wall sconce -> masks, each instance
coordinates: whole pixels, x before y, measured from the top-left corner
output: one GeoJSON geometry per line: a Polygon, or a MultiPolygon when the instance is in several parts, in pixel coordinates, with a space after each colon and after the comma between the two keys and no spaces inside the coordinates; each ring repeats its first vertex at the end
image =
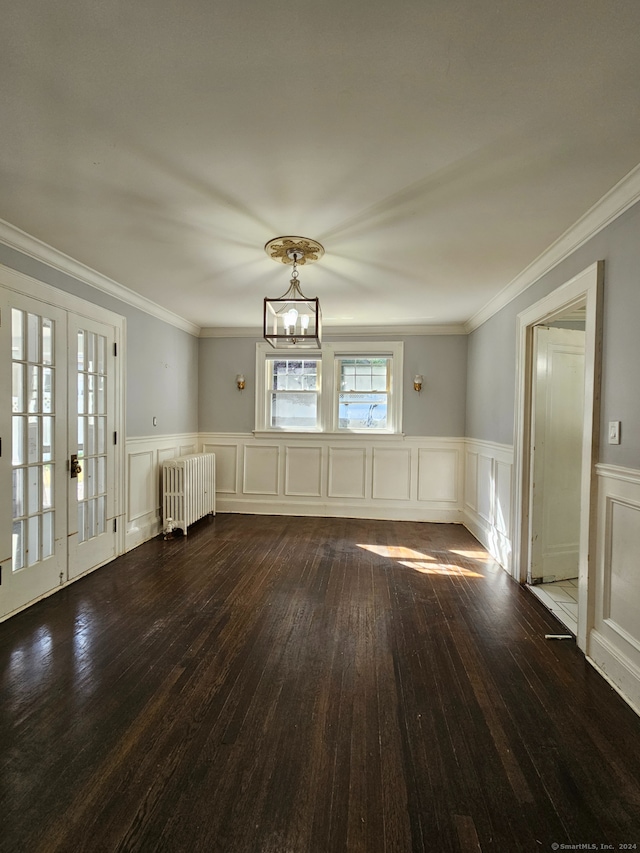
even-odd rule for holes
{"type": "Polygon", "coordinates": [[[238,374],[236,377],[236,382],[238,390],[242,391],[245,387],[245,378],[243,374],[238,374]]]}
{"type": "Polygon", "coordinates": [[[423,377],[421,374],[417,374],[414,376],[413,385],[415,392],[420,392],[422,389],[423,381],[423,377]]]}

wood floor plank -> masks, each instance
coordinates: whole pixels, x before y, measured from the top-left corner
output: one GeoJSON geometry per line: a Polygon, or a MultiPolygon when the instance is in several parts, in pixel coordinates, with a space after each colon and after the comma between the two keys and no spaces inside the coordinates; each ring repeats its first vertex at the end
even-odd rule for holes
{"type": "Polygon", "coordinates": [[[534,596],[512,581],[461,526],[407,522],[221,515],[193,526],[188,537],[150,542],[0,625],[0,850],[4,853],[97,853],[167,851],[173,853],[476,853],[551,850],[551,845],[640,843],[640,720],[585,660],[573,643],[551,644],[543,636],[558,631],[558,623],[534,596]]]}

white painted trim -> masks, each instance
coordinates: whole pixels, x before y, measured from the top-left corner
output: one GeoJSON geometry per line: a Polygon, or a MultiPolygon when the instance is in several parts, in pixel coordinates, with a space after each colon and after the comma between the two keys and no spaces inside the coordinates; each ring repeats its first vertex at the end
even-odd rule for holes
{"type": "Polygon", "coordinates": [[[513,550],[512,543],[512,522],[506,531],[502,530],[500,525],[499,478],[499,466],[506,466],[510,469],[508,503],[511,523],[513,500],[512,496],[513,482],[512,470],[513,462],[513,446],[479,439],[466,438],[465,443],[464,464],[464,491],[463,524],[480,542],[497,562],[508,572],[512,573],[513,550]],[[472,485],[474,493],[468,494],[468,471],[469,459],[471,455],[488,458],[490,466],[489,493],[484,495],[484,501],[489,507],[488,516],[484,516],[481,511],[483,483],[479,482],[476,470],[472,485]]]}
{"type": "Polygon", "coordinates": [[[463,325],[468,334],[479,327],[547,273],[624,213],[640,200],[640,165],[638,165],[607,193],[573,225],[536,259],[521,272],[502,290],[488,302],[463,325]]]}
{"type": "Polygon", "coordinates": [[[393,504],[383,501],[376,500],[341,502],[334,499],[321,501],[307,500],[297,497],[295,502],[270,498],[261,500],[255,497],[248,500],[236,496],[231,497],[218,494],[216,505],[217,513],[233,513],[244,514],[342,518],[352,518],[378,520],[407,521],[438,523],[462,523],[462,513],[460,509],[444,508],[433,508],[427,509],[404,505],[404,501],[397,501],[393,504]]]}
{"type": "Polygon", "coordinates": [[[596,470],[598,476],[625,482],[629,482],[640,486],[640,470],[601,463],[597,463],[596,470]]]}
{"type": "Polygon", "coordinates": [[[464,440],[467,448],[473,450],[481,450],[494,458],[507,464],[512,464],[514,450],[512,444],[507,444],[466,437],[464,440]]]}
{"type": "MultiPolygon", "coordinates": [[[[160,447],[166,447],[189,443],[193,443],[199,446],[200,442],[200,433],[195,432],[191,433],[183,433],[139,436],[127,437],[126,442],[127,448],[143,447],[149,444],[154,444],[160,447]]],[[[246,433],[225,433],[225,435],[244,437],[246,433]]]]}
{"type": "Polygon", "coordinates": [[[627,657],[622,655],[610,641],[597,631],[592,631],[590,639],[591,653],[585,657],[597,671],[635,712],[640,716],[640,670],[627,657]],[[597,655],[598,661],[591,655],[597,655]]]}
{"type": "Polygon", "coordinates": [[[19,229],[4,220],[0,220],[0,242],[30,257],[64,273],[92,287],[190,334],[199,337],[200,327],[132,290],[19,229]]]}
{"type": "Polygon", "coordinates": [[[601,322],[604,264],[600,260],[518,315],[517,321],[516,382],[514,434],[514,460],[515,470],[512,506],[514,562],[513,567],[514,577],[521,582],[526,582],[529,562],[529,517],[530,485],[529,480],[532,353],[533,326],[544,321],[550,321],[568,308],[582,302],[586,304],[584,426],[583,431],[579,566],[579,611],[577,641],[579,647],[586,653],[589,632],[594,624],[594,596],[596,529],[596,478],[594,474],[599,441],[600,363],[601,322]]]}
{"type": "MultiPolygon", "coordinates": [[[[290,443],[299,442],[303,445],[320,443],[348,447],[354,444],[375,444],[379,441],[396,442],[403,445],[408,444],[418,448],[436,449],[445,446],[458,449],[467,442],[472,442],[476,440],[447,436],[414,436],[386,434],[373,435],[369,432],[357,433],[307,432],[267,431],[265,432],[221,432],[203,432],[198,434],[201,443],[211,443],[214,439],[217,444],[234,444],[240,441],[250,441],[257,438],[270,442],[283,441],[290,443]]],[[[151,440],[158,440],[158,437],[148,436],[126,440],[129,442],[143,442],[151,440]]],[[[504,448],[505,453],[511,454],[511,445],[502,445],[495,444],[495,448],[504,448]]],[[[160,438],[169,438],[167,435],[160,438]]]]}
{"type": "MultiPolygon", "coordinates": [[[[388,337],[390,333],[401,336],[435,336],[466,335],[467,331],[463,323],[456,324],[390,326],[351,326],[347,327],[329,326],[323,323],[323,339],[338,337],[345,337],[354,338],[366,336],[384,336],[388,337]]],[[[262,339],[262,329],[258,327],[205,327],[200,330],[200,338],[247,338],[262,339]]]]}
{"type": "Polygon", "coordinates": [[[475,512],[471,512],[466,506],[463,512],[462,522],[464,526],[483,546],[492,557],[510,574],[512,554],[510,539],[498,530],[494,524],[488,522],[475,512]]]}

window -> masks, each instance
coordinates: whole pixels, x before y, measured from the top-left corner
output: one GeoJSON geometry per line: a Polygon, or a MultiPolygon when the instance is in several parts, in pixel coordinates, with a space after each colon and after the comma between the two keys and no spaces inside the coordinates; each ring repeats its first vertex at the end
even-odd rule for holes
{"type": "Polygon", "coordinates": [[[318,429],[318,406],[320,359],[298,359],[274,357],[267,359],[268,419],[268,427],[274,429],[303,430],[318,429]]]}
{"type": "Polygon", "coordinates": [[[337,368],[339,379],[338,408],[338,429],[361,430],[386,430],[389,391],[390,387],[390,369],[392,365],[392,358],[388,356],[366,358],[350,358],[342,356],[337,358],[337,368]]]}
{"type": "Polygon", "coordinates": [[[397,434],[401,432],[403,349],[402,342],[324,343],[321,353],[313,357],[292,357],[291,350],[279,352],[265,343],[256,344],[256,431],[280,431],[397,434]]]}

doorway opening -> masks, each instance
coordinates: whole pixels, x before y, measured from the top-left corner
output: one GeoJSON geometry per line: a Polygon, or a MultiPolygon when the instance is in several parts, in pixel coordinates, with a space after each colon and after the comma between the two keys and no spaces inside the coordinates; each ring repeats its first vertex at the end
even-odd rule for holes
{"type": "Polygon", "coordinates": [[[537,324],[533,327],[532,374],[531,382],[529,531],[530,557],[527,569],[527,583],[532,591],[573,634],[577,635],[579,574],[580,511],[584,414],[585,319],[586,307],[583,302],[550,321],[537,324]]]}
{"type": "Polygon", "coordinates": [[[600,335],[603,273],[603,262],[598,262],[523,312],[518,317],[517,390],[515,436],[514,572],[520,582],[528,585],[576,636],[579,647],[586,652],[588,632],[593,621],[593,540],[595,533],[594,463],[597,457],[599,426],[600,335]]]}

